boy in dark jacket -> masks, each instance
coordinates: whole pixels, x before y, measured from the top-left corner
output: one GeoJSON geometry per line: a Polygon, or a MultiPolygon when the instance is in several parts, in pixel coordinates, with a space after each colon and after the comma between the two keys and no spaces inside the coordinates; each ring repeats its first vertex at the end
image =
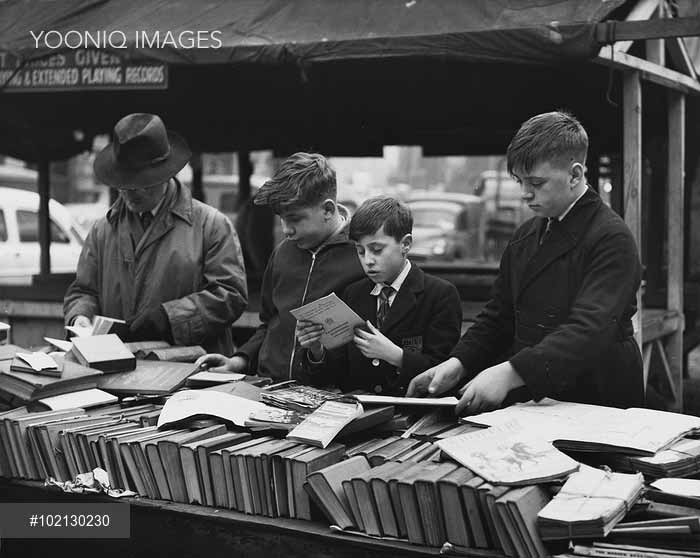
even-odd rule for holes
{"type": "Polygon", "coordinates": [[[353,342],[327,353],[320,342],[322,326],[306,321],[299,321],[297,328],[297,336],[302,346],[306,348],[309,368],[318,383],[339,385],[344,391],[360,389],[382,394],[403,395],[411,379],[415,376],[446,358],[459,338],[462,318],[460,298],[454,285],[425,273],[406,258],[412,243],[412,216],[409,208],[398,200],[388,197],[376,197],[364,202],[355,213],[350,224],[350,237],[354,242],[366,276],[348,286],[341,295],[344,301],[366,321],[367,329],[356,329],[353,342]]]}
{"type": "Polygon", "coordinates": [[[517,132],[507,150],[508,171],[521,183],[523,198],[537,216],[525,222],[515,233],[503,254],[492,297],[446,361],[415,377],[408,392],[416,396],[435,396],[462,384],[466,384],[456,411],[461,414],[475,414],[518,401],[551,397],[561,400],[626,408],[643,405],[644,393],[641,353],[633,335],[632,317],[636,311],[636,293],[640,283],[641,267],[635,240],[623,220],[587,185],[584,171],[589,139],[582,125],[569,113],[550,112],[528,119],[517,132]]]}
{"type": "Polygon", "coordinates": [[[296,321],[289,311],[335,291],[340,292],[349,284],[362,277],[362,268],[357,258],[354,245],[348,238],[349,215],[346,209],[336,203],[337,189],[335,172],[324,157],[318,154],[296,153],[283,162],[275,176],[263,185],[256,195],[254,201],[256,205],[268,205],[280,216],[283,232],[287,238],[274,250],[265,271],[262,284],[260,318],[262,323],[251,339],[229,358],[219,354],[211,354],[200,358],[196,363],[217,371],[244,372],[270,377],[277,381],[294,379],[302,383],[308,383],[307,371],[302,361],[304,351],[299,350],[295,334],[296,321]]]}

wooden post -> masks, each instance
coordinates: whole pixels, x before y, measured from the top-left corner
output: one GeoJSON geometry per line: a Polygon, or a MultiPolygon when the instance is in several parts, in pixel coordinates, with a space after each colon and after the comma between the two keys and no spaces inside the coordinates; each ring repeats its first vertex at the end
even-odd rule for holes
{"type": "Polygon", "coordinates": [[[250,152],[247,150],[240,150],[237,152],[238,162],[238,207],[239,210],[251,196],[251,177],[253,169],[250,159],[250,152]]]}
{"type": "Polygon", "coordinates": [[[50,247],[51,243],[50,232],[50,215],[49,211],[50,189],[50,162],[45,156],[39,161],[38,168],[38,189],[39,197],[38,226],[40,253],[40,265],[39,272],[41,276],[46,276],[50,274],[50,247]]]}
{"type": "Polygon", "coordinates": [[[203,188],[203,179],[202,156],[201,152],[194,152],[190,160],[190,164],[192,171],[191,191],[194,198],[205,203],[205,196],[203,188]]]}
{"type": "MultiPolygon", "coordinates": [[[[623,74],[623,179],[624,218],[634,237],[641,255],[641,209],[642,135],[641,124],[642,102],[641,82],[639,72],[633,71],[628,71],[623,74]]],[[[637,312],[633,320],[635,337],[641,349],[642,346],[642,299],[640,290],[637,294],[637,312]]]]}
{"type": "Polygon", "coordinates": [[[683,337],[684,321],[683,317],[684,303],[683,299],[684,279],[684,213],[685,123],[685,97],[683,93],[668,90],[668,227],[667,232],[668,248],[667,295],[667,310],[679,314],[679,329],[669,336],[666,346],[671,381],[675,388],[676,401],[673,410],[681,413],[683,406],[683,337]]]}

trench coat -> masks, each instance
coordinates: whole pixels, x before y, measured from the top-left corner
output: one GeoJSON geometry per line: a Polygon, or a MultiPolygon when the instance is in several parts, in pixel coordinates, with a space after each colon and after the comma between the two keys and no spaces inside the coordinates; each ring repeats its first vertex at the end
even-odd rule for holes
{"type": "Polygon", "coordinates": [[[134,221],[122,199],[118,199],[105,216],[94,224],[85,242],[78,264],[76,278],[67,291],[64,301],[65,323],[70,324],[77,315],[103,315],[131,322],[144,312],[161,307],[167,315],[174,343],[178,345],[202,345],[207,352],[233,353],[231,325],[242,313],[248,303],[245,271],[238,237],[230,221],[216,209],[193,199],[189,190],[174,180],[168,187],[165,199],[148,230],[134,243],[134,221]]]}

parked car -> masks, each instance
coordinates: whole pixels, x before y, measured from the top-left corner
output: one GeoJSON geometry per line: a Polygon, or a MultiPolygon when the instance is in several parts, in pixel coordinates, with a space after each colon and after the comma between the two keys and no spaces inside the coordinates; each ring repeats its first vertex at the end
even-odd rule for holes
{"type": "Polygon", "coordinates": [[[433,193],[428,192],[410,196],[407,203],[411,209],[414,221],[413,232],[413,246],[411,252],[411,257],[418,260],[435,259],[443,260],[466,259],[481,259],[481,250],[483,223],[483,201],[478,197],[470,194],[448,193],[433,193]]]}
{"type": "Polygon", "coordinates": [[[535,215],[522,199],[522,193],[520,185],[506,172],[493,170],[483,171],[474,187],[474,194],[480,197],[484,203],[484,255],[487,260],[497,261],[502,254],[507,244],[518,226],[535,215]]]}
{"type": "MultiPolygon", "coordinates": [[[[38,193],[12,188],[0,187],[0,263],[0,284],[30,284],[32,276],[39,273],[40,255],[38,218],[39,198],[38,193]]],[[[54,200],[49,200],[51,247],[50,251],[51,271],[57,273],[66,273],[75,272],[78,260],[84,241],[84,236],[66,208],[54,200]]]]}

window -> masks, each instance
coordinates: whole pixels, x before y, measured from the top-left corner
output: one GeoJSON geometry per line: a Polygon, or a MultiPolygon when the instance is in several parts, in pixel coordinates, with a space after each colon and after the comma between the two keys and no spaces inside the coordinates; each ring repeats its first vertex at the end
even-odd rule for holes
{"type": "MultiPolygon", "coordinates": [[[[17,210],[16,215],[20,242],[38,242],[39,238],[38,227],[38,213],[33,211],[17,210]]],[[[69,243],[69,238],[61,228],[53,221],[50,221],[50,227],[51,243],[69,243]]]]}
{"type": "Polygon", "coordinates": [[[0,210],[0,242],[6,242],[8,237],[6,223],[3,210],[0,210]]]}

